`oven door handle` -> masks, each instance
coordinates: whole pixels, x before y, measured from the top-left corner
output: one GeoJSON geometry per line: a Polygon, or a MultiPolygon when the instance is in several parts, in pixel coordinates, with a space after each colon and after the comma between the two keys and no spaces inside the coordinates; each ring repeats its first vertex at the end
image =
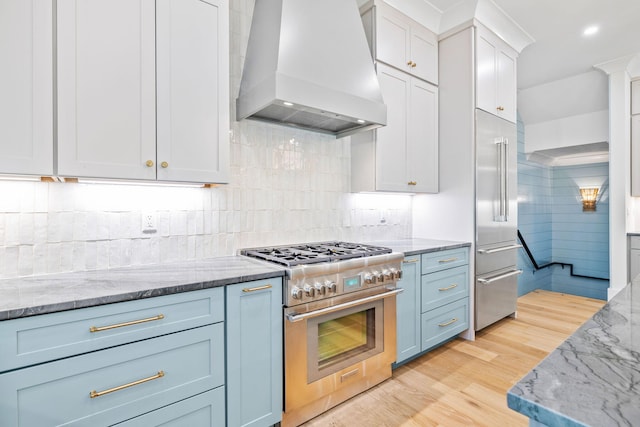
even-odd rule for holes
{"type": "Polygon", "coordinates": [[[404,288],[394,288],[392,290],[360,299],[339,304],[305,313],[298,314],[296,313],[292,313],[285,315],[290,322],[297,322],[306,319],[352,307],[365,303],[374,301],[394,296],[404,291],[404,288]]]}

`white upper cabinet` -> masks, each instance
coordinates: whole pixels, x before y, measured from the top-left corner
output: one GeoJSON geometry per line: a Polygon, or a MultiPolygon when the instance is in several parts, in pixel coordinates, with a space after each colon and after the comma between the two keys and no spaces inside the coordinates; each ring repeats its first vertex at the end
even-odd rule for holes
{"type": "Polygon", "coordinates": [[[476,107],[515,123],[517,114],[516,93],[516,52],[503,41],[488,30],[479,26],[476,30],[476,107]]]}
{"type": "Polygon", "coordinates": [[[361,8],[363,21],[372,52],[372,57],[405,72],[434,84],[438,84],[438,44],[436,34],[413,20],[397,10],[381,1],[376,1],[361,8]]]}
{"type": "Polygon", "coordinates": [[[52,20],[52,0],[0,0],[0,57],[3,64],[0,68],[0,173],[36,175],[51,175],[53,171],[53,69],[52,55],[53,43],[52,20]]]}
{"type": "Polygon", "coordinates": [[[58,145],[57,174],[61,176],[194,182],[224,182],[227,178],[228,154],[228,9],[225,0],[202,1],[198,0],[58,0],[58,145]]]}
{"type": "Polygon", "coordinates": [[[417,193],[438,191],[438,89],[434,85],[382,64],[378,64],[378,78],[387,109],[387,126],[368,132],[362,132],[351,137],[352,175],[352,191],[360,192],[365,191],[406,192],[417,193]]]}
{"type": "Polygon", "coordinates": [[[228,134],[229,112],[228,63],[228,11],[225,3],[218,0],[157,0],[157,157],[159,165],[157,176],[159,180],[176,181],[219,182],[228,181],[228,134]]]}
{"type": "Polygon", "coordinates": [[[155,0],[58,0],[57,20],[58,34],[57,46],[58,64],[58,151],[57,174],[62,176],[137,179],[155,179],[155,141],[155,0]]]}

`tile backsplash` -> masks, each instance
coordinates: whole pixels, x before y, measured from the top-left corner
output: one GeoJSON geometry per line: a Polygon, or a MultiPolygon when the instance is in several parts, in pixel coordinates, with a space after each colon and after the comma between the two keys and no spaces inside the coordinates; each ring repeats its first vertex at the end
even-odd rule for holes
{"type": "Polygon", "coordinates": [[[254,0],[232,0],[230,6],[230,62],[232,120],[230,129],[231,175],[229,184],[210,189],[160,186],[0,181],[0,278],[6,278],[167,262],[235,254],[239,248],[334,239],[364,241],[409,237],[412,229],[412,198],[406,195],[350,194],[350,138],[336,140],[329,136],[252,121],[235,122],[234,112],[253,9],[254,0]],[[142,216],[152,212],[156,219],[156,233],[142,233],[142,216]]]}

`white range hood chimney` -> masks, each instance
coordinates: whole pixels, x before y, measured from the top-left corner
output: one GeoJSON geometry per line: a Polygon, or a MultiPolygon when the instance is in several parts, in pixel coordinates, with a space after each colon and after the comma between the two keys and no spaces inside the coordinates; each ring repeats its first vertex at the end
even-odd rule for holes
{"type": "Polygon", "coordinates": [[[338,138],[358,132],[386,125],[386,105],[384,104],[357,5],[355,0],[256,0],[237,106],[237,120],[245,118],[272,122],[334,135],[338,138]]]}

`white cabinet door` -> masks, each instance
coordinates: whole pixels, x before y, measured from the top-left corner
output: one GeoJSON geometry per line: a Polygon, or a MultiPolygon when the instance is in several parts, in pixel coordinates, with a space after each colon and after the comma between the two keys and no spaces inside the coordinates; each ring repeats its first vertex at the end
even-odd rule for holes
{"type": "Polygon", "coordinates": [[[51,175],[53,171],[53,82],[52,50],[53,46],[52,19],[52,0],[0,0],[0,57],[4,63],[0,67],[0,173],[19,174],[51,175]]]}
{"type": "Polygon", "coordinates": [[[224,182],[228,180],[228,55],[228,7],[225,0],[157,0],[157,140],[158,180],[197,182],[224,182]]]}
{"type": "Polygon", "coordinates": [[[376,2],[377,26],[377,34],[369,37],[376,40],[376,59],[412,75],[436,84],[438,80],[438,58],[437,36],[430,30],[422,26],[394,8],[381,2],[376,2]]]}
{"type": "Polygon", "coordinates": [[[478,29],[476,43],[476,107],[515,123],[516,119],[516,66],[515,53],[508,48],[499,38],[486,30],[478,29]]]}
{"type": "Polygon", "coordinates": [[[407,158],[408,182],[412,182],[413,192],[432,193],[438,192],[438,178],[439,174],[438,163],[438,87],[414,78],[411,83],[410,92],[410,104],[409,111],[410,117],[407,144],[407,158]]]}
{"type": "Polygon", "coordinates": [[[411,28],[410,48],[411,68],[411,74],[435,84],[438,84],[438,51],[437,38],[435,34],[427,29],[414,24],[411,28]]]}
{"type": "Polygon", "coordinates": [[[155,0],[58,0],[57,18],[58,100],[58,142],[57,173],[62,176],[137,179],[155,179],[155,100],[155,0]]]}
{"type": "Polygon", "coordinates": [[[631,196],[640,196],[640,114],[631,116],[631,196]]]}
{"type": "Polygon", "coordinates": [[[412,191],[408,184],[406,159],[407,155],[407,129],[409,116],[410,76],[393,68],[378,64],[378,78],[383,98],[387,106],[387,125],[376,130],[377,134],[376,143],[376,191],[412,191]]]}
{"type": "Polygon", "coordinates": [[[636,80],[631,83],[631,101],[632,99],[631,108],[631,114],[640,114],[640,80],[636,80]]]}

